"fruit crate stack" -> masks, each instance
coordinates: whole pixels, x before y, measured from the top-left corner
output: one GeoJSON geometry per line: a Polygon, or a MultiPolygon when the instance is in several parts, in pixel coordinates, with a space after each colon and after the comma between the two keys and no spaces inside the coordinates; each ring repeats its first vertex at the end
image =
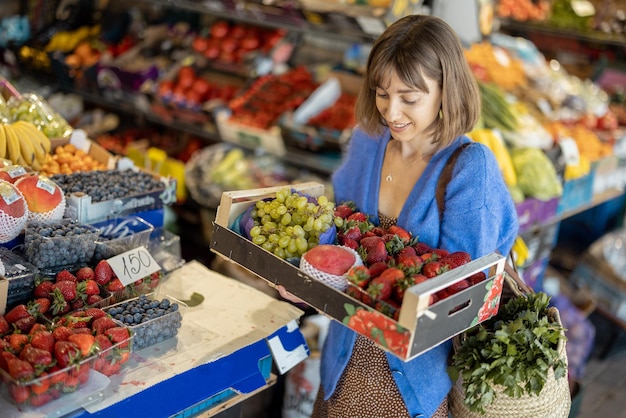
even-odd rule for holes
{"type": "MultiPolygon", "coordinates": [[[[302,200],[301,211],[308,203],[322,207],[328,204],[328,199],[323,196],[325,186],[313,182],[292,185],[230,192],[224,192],[218,209],[210,246],[215,253],[231,260],[266,280],[271,286],[282,285],[290,292],[331,318],[338,321],[373,340],[384,349],[405,360],[412,358],[478,323],[496,314],[501,293],[505,258],[495,253],[465,263],[448,271],[443,268],[433,278],[405,288],[401,305],[392,312],[385,312],[378,304],[359,298],[304,271],[295,259],[307,251],[304,245],[286,243],[287,250],[280,251],[280,232],[276,238],[264,237],[263,228],[248,219],[259,215],[258,211],[267,209],[282,212],[281,206],[270,202],[283,200],[288,207],[287,199],[302,200]],[[481,273],[484,277],[477,283],[470,283],[454,292],[450,291],[451,287],[481,273]]],[[[317,236],[319,240],[328,231],[332,231],[332,224],[325,229],[321,218],[317,236]]],[[[277,216],[275,223],[282,223],[284,213],[277,216]]],[[[301,222],[301,229],[306,229],[307,215],[301,222]]],[[[332,240],[327,244],[318,245],[334,245],[332,240]]],[[[368,263],[367,259],[362,257],[364,264],[368,263]]]]}

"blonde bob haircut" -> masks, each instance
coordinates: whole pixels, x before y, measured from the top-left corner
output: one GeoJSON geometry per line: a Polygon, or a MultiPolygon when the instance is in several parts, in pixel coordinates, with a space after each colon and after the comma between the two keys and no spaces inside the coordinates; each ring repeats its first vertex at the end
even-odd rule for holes
{"type": "Polygon", "coordinates": [[[368,57],[366,70],[355,108],[357,122],[364,131],[372,136],[383,133],[386,124],[376,106],[376,89],[382,86],[394,70],[405,85],[414,87],[420,91],[429,92],[425,78],[437,81],[441,89],[442,99],[440,115],[432,125],[433,142],[445,147],[459,136],[472,130],[479,118],[481,106],[480,95],[476,81],[464,56],[462,46],[454,30],[445,22],[439,18],[427,15],[410,15],[396,21],[376,40],[368,57]]]}

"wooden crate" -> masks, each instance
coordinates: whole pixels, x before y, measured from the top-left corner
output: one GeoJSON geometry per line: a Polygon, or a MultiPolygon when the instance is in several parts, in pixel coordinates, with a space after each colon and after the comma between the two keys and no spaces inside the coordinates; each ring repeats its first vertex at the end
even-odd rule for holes
{"type": "MultiPolygon", "coordinates": [[[[234,231],[237,218],[251,205],[259,200],[272,197],[285,186],[272,187],[223,193],[216,215],[210,246],[212,251],[227,258],[263,279],[271,286],[283,285],[287,290],[324,314],[375,341],[380,347],[404,360],[410,359],[489,318],[497,313],[502,289],[505,258],[494,252],[408,289],[405,294],[399,318],[395,320],[358,300],[307,275],[296,266],[276,256],[234,231]],[[429,306],[431,295],[481,271],[487,272],[487,279],[480,283],[429,306]]],[[[291,185],[292,189],[317,197],[325,192],[322,184],[311,182],[291,185]]]]}

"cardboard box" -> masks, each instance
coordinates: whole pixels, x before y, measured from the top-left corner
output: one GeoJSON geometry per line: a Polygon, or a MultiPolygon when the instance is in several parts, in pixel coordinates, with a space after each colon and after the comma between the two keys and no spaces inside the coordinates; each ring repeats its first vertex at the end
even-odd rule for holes
{"type": "Polygon", "coordinates": [[[603,255],[603,247],[604,241],[601,237],[593,243],[583,255],[571,274],[569,280],[577,289],[582,289],[587,290],[596,301],[597,309],[611,316],[617,320],[622,322],[626,328],[626,282],[622,277],[606,260],[603,255]]]}
{"type": "Polygon", "coordinates": [[[282,136],[280,127],[274,125],[268,129],[262,129],[244,125],[230,120],[230,111],[227,109],[221,109],[216,112],[216,124],[221,138],[225,141],[251,149],[261,148],[269,152],[280,156],[285,155],[286,151],[282,136]]]}
{"type": "Polygon", "coordinates": [[[112,169],[116,167],[117,162],[117,158],[102,146],[88,138],[83,130],[75,129],[69,138],[55,138],[51,139],[51,148],[53,152],[57,147],[65,145],[69,143],[86,153],[96,161],[105,165],[106,169],[112,169]]]}
{"type": "MultiPolygon", "coordinates": [[[[286,289],[331,318],[372,339],[382,348],[404,360],[408,360],[445,341],[497,313],[502,287],[505,258],[498,254],[493,253],[410,288],[406,292],[400,314],[397,321],[367,305],[307,275],[294,265],[272,254],[230,229],[236,218],[257,200],[273,196],[282,186],[243,191],[224,192],[218,209],[210,245],[213,251],[231,260],[264,279],[271,285],[284,285],[286,289]],[[430,295],[480,271],[488,271],[487,280],[429,306],[430,295]]],[[[324,185],[312,182],[291,186],[292,188],[313,196],[323,195],[324,185]]]]}

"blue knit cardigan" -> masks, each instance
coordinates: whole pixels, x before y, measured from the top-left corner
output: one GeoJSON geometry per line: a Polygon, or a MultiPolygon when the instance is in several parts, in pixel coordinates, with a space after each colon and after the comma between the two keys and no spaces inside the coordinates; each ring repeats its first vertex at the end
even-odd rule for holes
{"type": "MultiPolygon", "coordinates": [[[[457,138],[450,146],[438,151],[432,158],[411,192],[398,218],[398,223],[428,245],[453,251],[462,250],[470,253],[473,259],[497,250],[504,255],[509,252],[518,233],[518,222],[515,207],[492,152],[482,144],[474,143],[460,153],[452,177],[446,188],[444,217],[440,220],[435,195],[437,181],[451,153],[463,143],[472,141],[465,136],[457,138]]],[[[348,152],[341,165],[332,177],[334,198],[337,203],[349,200],[354,201],[359,209],[368,214],[374,223],[378,223],[378,201],[382,165],[386,146],[391,136],[386,131],[378,138],[372,138],[357,128],[351,139],[348,152]]],[[[394,379],[412,417],[430,417],[448,394],[452,384],[446,371],[451,342],[447,341],[408,362],[403,361],[391,354],[386,354],[394,379]]],[[[326,400],[332,395],[351,355],[357,334],[337,321],[332,321],[322,350],[321,379],[326,400]]]]}

